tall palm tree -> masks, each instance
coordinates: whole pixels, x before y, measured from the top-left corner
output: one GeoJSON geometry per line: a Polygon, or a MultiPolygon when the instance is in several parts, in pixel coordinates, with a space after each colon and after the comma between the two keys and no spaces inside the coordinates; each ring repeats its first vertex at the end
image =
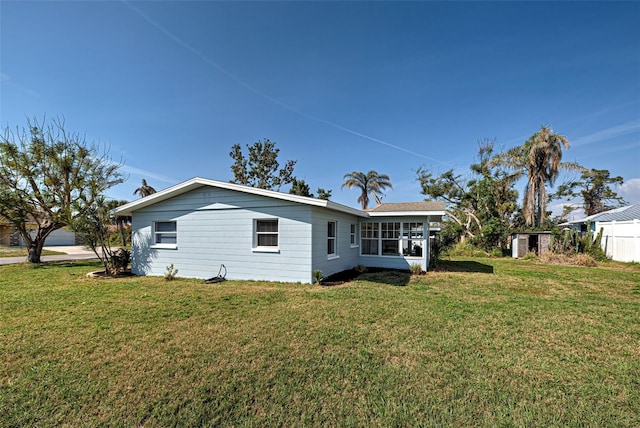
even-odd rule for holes
{"type": "Polygon", "coordinates": [[[361,205],[363,210],[367,208],[370,200],[369,195],[371,194],[374,198],[378,198],[386,188],[393,188],[389,176],[385,174],[380,174],[373,170],[372,170],[367,173],[356,171],[346,174],[343,176],[344,181],[342,188],[346,187],[350,189],[354,187],[360,189],[361,193],[357,200],[361,205]]]}
{"type": "Polygon", "coordinates": [[[570,145],[566,137],[562,135],[553,133],[550,127],[542,126],[541,130],[532,135],[522,146],[514,147],[496,158],[496,162],[514,170],[517,177],[527,176],[527,183],[525,187],[522,212],[527,225],[539,227],[545,220],[548,198],[546,185],[553,186],[560,172],[560,168],[569,169],[581,169],[577,164],[561,162],[563,146],[567,150],[570,145]]]}
{"type": "Polygon", "coordinates": [[[150,195],[156,193],[156,191],[153,187],[148,185],[145,179],[142,179],[142,182],[141,187],[137,188],[133,193],[134,195],[139,194],[140,198],[145,197],[150,195]]]}

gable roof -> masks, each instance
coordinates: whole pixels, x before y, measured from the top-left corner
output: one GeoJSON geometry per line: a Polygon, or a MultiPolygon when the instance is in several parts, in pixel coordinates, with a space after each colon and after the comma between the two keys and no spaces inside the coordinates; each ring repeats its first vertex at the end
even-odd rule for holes
{"type": "Polygon", "coordinates": [[[130,216],[136,211],[204,186],[213,187],[251,194],[328,209],[360,217],[404,215],[424,216],[428,215],[435,216],[440,216],[445,214],[444,202],[420,202],[398,203],[385,203],[364,211],[326,200],[289,194],[280,192],[197,177],[191,179],[132,202],[123,205],[115,209],[113,213],[120,216],[130,216]]]}
{"type": "Polygon", "coordinates": [[[570,221],[564,224],[577,224],[591,222],[627,221],[631,221],[640,219],[640,204],[635,204],[618,208],[588,216],[582,219],[570,221]]]}
{"type": "Polygon", "coordinates": [[[197,177],[191,179],[132,202],[126,204],[119,207],[114,210],[114,215],[125,216],[129,216],[136,211],[204,186],[214,187],[224,189],[250,194],[258,195],[281,200],[325,208],[345,213],[362,217],[367,217],[366,213],[354,208],[330,201],[308,197],[301,196],[236,184],[197,177]]]}

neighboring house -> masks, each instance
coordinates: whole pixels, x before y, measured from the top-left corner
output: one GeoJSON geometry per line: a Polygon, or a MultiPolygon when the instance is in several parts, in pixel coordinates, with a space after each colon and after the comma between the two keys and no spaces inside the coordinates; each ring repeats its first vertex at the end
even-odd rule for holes
{"type": "Polygon", "coordinates": [[[195,178],[117,208],[114,214],[132,216],[132,270],[134,274],[162,276],[171,263],[183,277],[208,278],[217,274],[222,263],[226,266],[228,279],[281,281],[311,283],[313,270],[320,270],[326,276],[361,265],[386,268],[407,269],[415,262],[427,271],[429,256],[429,226],[431,222],[439,222],[444,214],[444,204],[440,202],[424,202],[404,204],[382,204],[369,210],[363,211],[333,202],[200,178],[195,178]]]}
{"type": "MultiPolygon", "coordinates": [[[[16,247],[25,245],[24,241],[17,229],[13,226],[4,218],[0,218],[0,246],[7,246],[16,247]]],[[[45,243],[46,246],[72,246],[77,244],[75,233],[65,227],[54,231],[46,238],[45,243]]],[[[36,229],[36,224],[34,223],[27,226],[32,229],[36,229]]]]}
{"type": "Polygon", "coordinates": [[[614,209],[593,215],[580,219],[561,224],[583,232],[592,231],[596,236],[602,228],[602,236],[601,245],[607,256],[613,260],[625,262],[640,262],[640,204],[636,204],[614,209]]]}

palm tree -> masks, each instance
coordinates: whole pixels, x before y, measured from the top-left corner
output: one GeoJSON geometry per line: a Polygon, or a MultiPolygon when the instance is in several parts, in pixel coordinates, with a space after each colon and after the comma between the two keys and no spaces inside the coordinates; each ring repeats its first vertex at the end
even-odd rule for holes
{"type": "Polygon", "coordinates": [[[360,189],[361,193],[357,200],[361,205],[363,210],[367,208],[369,203],[369,195],[371,194],[375,199],[379,200],[379,197],[386,188],[393,188],[389,176],[385,174],[380,174],[373,170],[366,173],[355,171],[344,175],[344,181],[342,188],[347,187],[350,189],[354,187],[360,189]]]}
{"type": "Polygon", "coordinates": [[[577,164],[561,162],[562,156],[562,148],[568,149],[570,145],[566,137],[559,134],[554,134],[550,127],[542,126],[541,130],[532,135],[522,146],[515,147],[500,155],[496,159],[496,163],[515,170],[515,177],[521,177],[527,174],[527,183],[525,187],[522,213],[527,225],[539,227],[545,220],[548,198],[546,185],[553,186],[560,172],[560,168],[569,169],[581,169],[577,164]]]}
{"type": "Polygon", "coordinates": [[[137,188],[133,193],[134,195],[139,194],[140,198],[145,197],[150,195],[156,193],[156,191],[153,187],[148,185],[145,179],[142,179],[142,182],[141,187],[137,188]]]}

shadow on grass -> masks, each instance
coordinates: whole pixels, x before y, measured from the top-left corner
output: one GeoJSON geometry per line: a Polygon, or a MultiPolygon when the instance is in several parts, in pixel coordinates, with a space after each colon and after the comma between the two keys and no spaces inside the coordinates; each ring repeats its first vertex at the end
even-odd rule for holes
{"type": "Polygon", "coordinates": [[[360,280],[397,286],[404,286],[409,283],[411,276],[409,271],[378,268],[369,268],[366,272],[362,273],[352,269],[346,270],[332,275],[326,278],[322,282],[323,285],[336,285],[356,280],[360,280]]]}
{"type": "Polygon", "coordinates": [[[459,272],[482,273],[493,274],[494,270],[493,266],[488,265],[474,261],[458,261],[442,260],[438,262],[438,265],[432,270],[439,272],[459,272]]]}

